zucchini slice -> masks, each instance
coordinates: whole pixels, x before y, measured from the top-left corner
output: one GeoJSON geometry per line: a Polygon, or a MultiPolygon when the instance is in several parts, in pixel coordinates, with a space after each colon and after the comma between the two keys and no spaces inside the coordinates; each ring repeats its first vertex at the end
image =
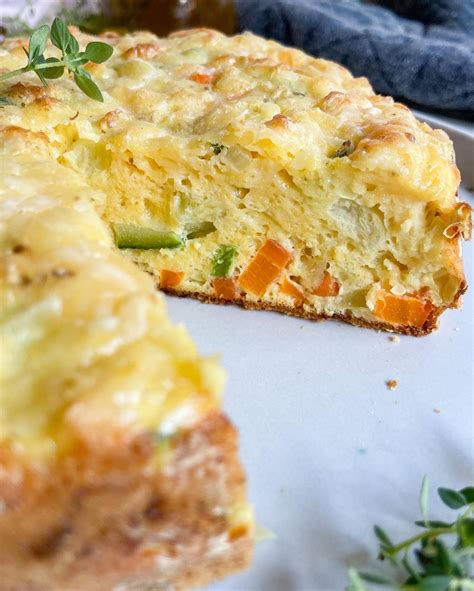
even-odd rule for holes
{"type": "Polygon", "coordinates": [[[162,231],[151,228],[126,224],[112,224],[112,228],[114,235],[116,244],[119,249],[161,249],[166,248],[171,249],[180,247],[184,243],[182,237],[175,233],[170,231],[162,231]]]}

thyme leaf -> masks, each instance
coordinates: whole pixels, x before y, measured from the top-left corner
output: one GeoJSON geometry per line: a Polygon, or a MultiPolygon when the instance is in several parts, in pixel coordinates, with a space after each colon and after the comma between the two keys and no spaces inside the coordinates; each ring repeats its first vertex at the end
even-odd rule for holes
{"type": "MultiPolygon", "coordinates": [[[[72,35],[63,19],[55,18],[51,27],[44,25],[34,30],[30,35],[28,49],[26,53],[28,59],[26,66],[0,75],[0,82],[29,72],[34,72],[40,79],[43,84],[47,86],[47,80],[61,77],[66,70],[73,75],[73,79],[80,90],[88,97],[99,102],[103,102],[103,96],[99,88],[92,78],[88,71],[80,67],[90,62],[99,64],[109,60],[114,50],[109,44],[101,42],[92,42],[87,45],[85,51],[81,52],[78,40],[72,35]],[[44,54],[49,38],[54,46],[61,50],[62,54],[60,59],[53,57],[45,58],[44,54]]],[[[0,96],[0,107],[10,104],[6,98],[0,96]]]]}

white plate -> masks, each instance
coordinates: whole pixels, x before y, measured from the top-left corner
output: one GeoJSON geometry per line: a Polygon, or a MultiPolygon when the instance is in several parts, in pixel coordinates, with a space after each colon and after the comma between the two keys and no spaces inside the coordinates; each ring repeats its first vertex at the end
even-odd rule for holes
{"type": "MultiPolygon", "coordinates": [[[[225,393],[225,407],[240,430],[242,459],[248,476],[249,494],[259,522],[272,530],[278,538],[261,543],[256,549],[253,565],[249,571],[211,586],[213,591],[333,591],[344,589],[348,564],[359,566],[376,565],[376,545],[372,531],[374,522],[383,525],[397,539],[413,531],[412,521],[419,517],[417,498],[422,477],[427,472],[434,486],[461,487],[473,482],[473,323],[472,292],[468,292],[463,309],[444,313],[439,330],[426,338],[401,337],[399,344],[391,341],[388,334],[328,321],[316,323],[269,312],[251,312],[232,306],[205,305],[191,300],[167,298],[172,317],[185,324],[203,353],[220,352],[230,378],[225,393]],[[391,392],[384,382],[395,378],[399,385],[391,392]]],[[[464,248],[467,277],[472,279],[472,246],[464,248]]],[[[442,519],[448,512],[437,501],[433,490],[433,514],[442,519]]],[[[473,198],[463,193],[465,201],[473,198]]]]}

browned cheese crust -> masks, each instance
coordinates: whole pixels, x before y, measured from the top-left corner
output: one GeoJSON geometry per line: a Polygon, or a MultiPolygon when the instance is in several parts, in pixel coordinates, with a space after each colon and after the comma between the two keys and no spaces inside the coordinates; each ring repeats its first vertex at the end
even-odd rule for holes
{"type": "Polygon", "coordinates": [[[116,456],[92,457],[79,453],[61,460],[45,474],[21,469],[17,458],[0,458],[1,466],[16,465],[16,470],[0,472],[0,485],[4,506],[0,516],[0,590],[5,591],[146,591],[176,591],[202,585],[248,566],[253,544],[251,531],[244,528],[229,529],[225,514],[230,507],[244,501],[245,478],[237,457],[237,438],[235,429],[221,413],[206,418],[197,428],[179,436],[172,443],[172,459],[161,468],[154,468],[152,463],[153,443],[148,437],[140,438],[116,456]]]}

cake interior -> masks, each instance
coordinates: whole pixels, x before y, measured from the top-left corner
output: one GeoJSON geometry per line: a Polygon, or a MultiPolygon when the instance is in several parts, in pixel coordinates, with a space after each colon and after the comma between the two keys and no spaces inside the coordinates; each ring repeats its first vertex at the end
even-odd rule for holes
{"type": "MultiPolygon", "coordinates": [[[[238,280],[259,249],[268,240],[274,240],[291,254],[291,259],[275,280],[261,293],[239,287],[237,297],[278,306],[295,306],[321,315],[349,314],[371,321],[376,320],[377,297],[382,289],[399,296],[413,294],[425,296],[435,308],[453,305],[463,283],[462,271],[454,263],[457,246],[446,239],[445,231],[462,220],[460,211],[451,207],[444,209],[440,203],[403,195],[403,178],[382,169],[361,180],[354,173],[354,163],[349,154],[331,157],[330,146],[317,147],[310,153],[294,150],[287,162],[282,162],[279,152],[282,148],[292,151],[292,145],[282,144],[286,128],[263,126],[261,137],[251,137],[240,129],[218,136],[207,133],[208,124],[201,120],[200,127],[191,137],[168,131],[164,136],[152,129],[149,138],[135,137],[128,130],[92,144],[79,138],[61,157],[61,162],[78,170],[107,196],[102,216],[112,226],[124,224],[137,229],[138,243],[141,229],[176,234],[182,242],[174,248],[125,248],[123,252],[156,277],[158,284],[163,269],[181,274],[180,282],[173,289],[180,292],[213,296],[215,292],[212,263],[222,244],[234,246],[235,254],[229,274],[238,280]],[[325,277],[335,279],[336,290],[317,292],[325,277]]],[[[431,311],[430,307],[414,321],[421,327],[431,311]]],[[[262,97],[261,109],[267,111],[267,121],[275,121],[262,97]]],[[[220,114],[213,112],[213,126],[220,114]]]]}

